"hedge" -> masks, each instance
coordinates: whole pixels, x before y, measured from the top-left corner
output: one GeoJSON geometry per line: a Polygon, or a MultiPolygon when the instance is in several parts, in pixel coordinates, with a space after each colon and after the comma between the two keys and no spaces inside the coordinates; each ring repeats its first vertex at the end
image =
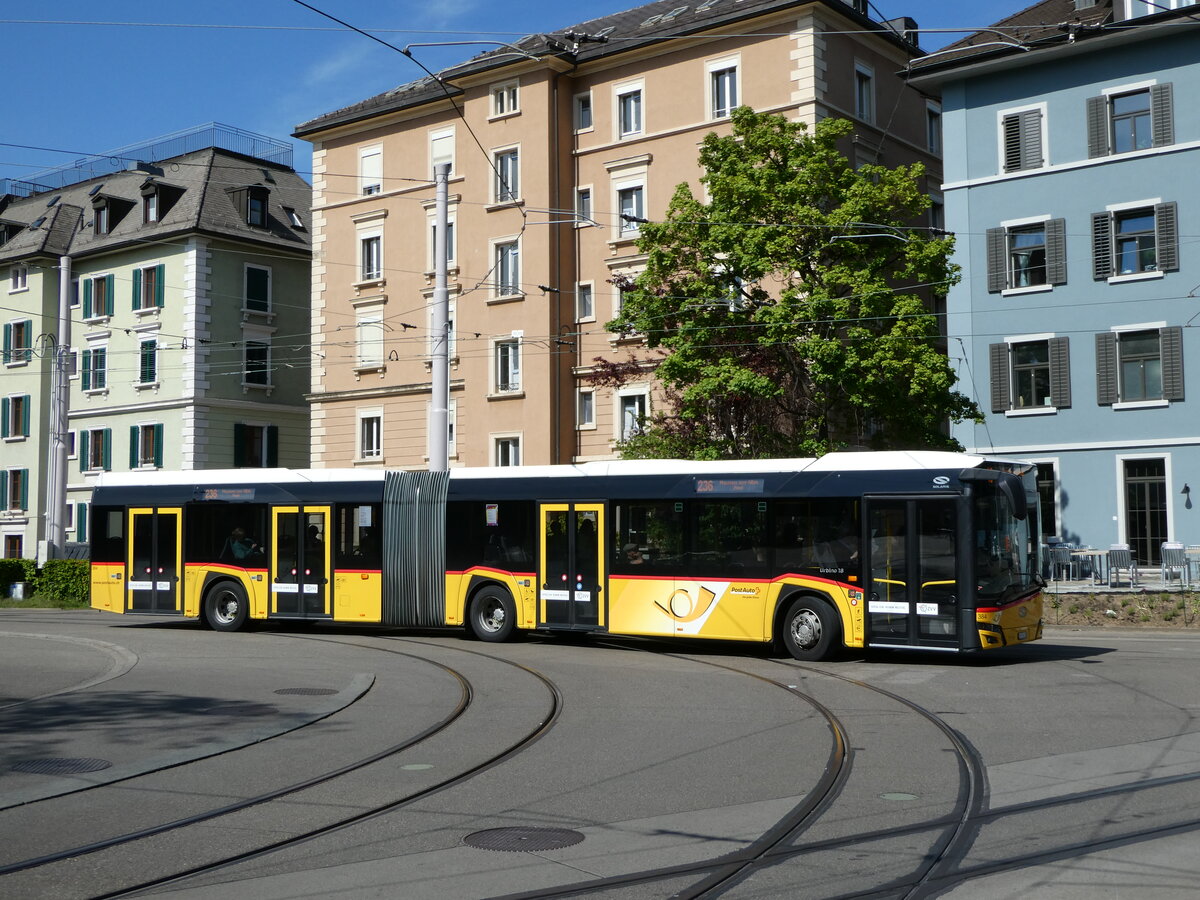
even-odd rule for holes
{"type": "Polygon", "coordinates": [[[85,604],[89,601],[90,565],[87,560],[63,559],[52,559],[46,561],[42,568],[36,589],[42,595],[56,602],[72,602],[85,604]]]}
{"type": "Polygon", "coordinates": [[[17,582],[30,582],[36,587],[38,576],[36,561],[31,559],[13,558],[0,558],[0,595],[7,590],[8,585],[17,582]]]}

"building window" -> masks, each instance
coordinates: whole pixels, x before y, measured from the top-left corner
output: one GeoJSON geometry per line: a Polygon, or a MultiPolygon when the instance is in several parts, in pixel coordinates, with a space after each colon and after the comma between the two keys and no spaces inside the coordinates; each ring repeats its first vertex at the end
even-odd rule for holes
{"type": "Polygon", "coordinates": [[[1003,172],[1011,172],[1039,168],[1044,165],[1043,148],[1043,112],[1041,107],[1006,113],[1001,113],[1001,131],[1003,172]]]}
{"type": "Polygon", "coordinates": [[[1172,145],[1174,141],[1173,112],[1173,89],[1170,83],[1135,87],[1127,90],[1119,88],[1107,91],[1102,95],[1087,100],[1088,153],[1090,158],[1172,145]]]}
{"type": "Polygon", "coordinates": [[[494,439],[494,465],[508,467],[521,465],[520,448],[520,437],[500,437],[494,439]]]}
{"type": "Polygon", "coordinates": [[[376,460],[382,458],[382,414],[377,414],[361,415],[359,422],[359,458],[366,460],[376,460]]]}
{"type": "Polygon", "coordinates": [[[576,321],[587,321],[594,320],[595,316],[593,285],[589,283],[578,283],[576,290],[576,321]]]}
{"type": "Polygon", "coordinates": [[[23,557],[23,535],[15,534],[17,535],[4,535],[4,558],[18,559],[23,557]]]}
{"type": "Polygon", "coordinates": [[[494,157],[495,178],[494,185],[494,200],[498,203],[504,203],[516,201],[519,196],[519,154],[517,149],[510,149],[496,153],[494,157]]]}
{"type": "Polygon", "coordinates": [[[376,145],[360,149],[359,169],[360,195],[367,196],[378,194],[382,192],[383,169],[382,164],[382,147],[376,145]]]}
{"type": "Polygon", "coordinates": [[[495,388],[497,393],[506,393],[519,392],[521,387],[520,344],[519,339],[499,341],[495,344],[495,388]]]}
{"type": "Polygon", "coordinates": [[[263,340],[246,340],[244,345],[243,380],[246,385],[269,386],[271,382],[270,377],[270,342],[263,340]]]}
{"type": "Polygon", "coordinates": [[[618,134],[621,138],[641,134],[643,129],[642,92],[640,88],[627,90],[617,94],[618,120],[618,134]]]}
{"type": "Polygon", "coordinates": [[[1140,328],[1126,327],[1096,335],[1097,381],[1097,401],[1099,405],[1112,405],[1124,403],[1142,404],[1147,402],[1180,401],[1184,399],[1182,328],[1178,326],[1140,328]]]}
{"type": "Polygon", "coordinates": [[[246,264],[244,271],[244,306],[246,310],[265,313],[271,310],[271,284],[272,270],[268,267],[246,264]]]}
{"type": "Polygon", "coordinates": [[[375,369],[384,366],[384,326],[382,312],[373,312],[360,316],[356,323],[357,367],[361,369],[375,369]]]}
{"type": "Polygon", "coordinates": [[[1037,466],[1036,482],[1039,499],[1039,515],[1040,535],[1044,543],[1046,536],[1059,536],[1057,508],[1057,484],[1056,467],[1053,462],[1038,462],[1037,466]]]}
{"type": "Polygon", "coordinates": [[[382,238],[380,234],[360,237],[360,258],[361,264],[360,281],[374,281],[382,279],[382,238]]]}
{"type": "Polygon", "coordinates": [[[28,284],[28,270],[27,266],[15,265],[10,268],[10,292],[14,292],[27,290],[28,284]]]}
{"type": "Polygon", "coordinates": [[[135,269],[132,274],[132,309],[136,311],[146,309],[163,308],[165,301],[165,287],[164,283],[165,265],[158,265],[135,269]]]}
{"type": "Polygon", "coordinates": [[[3,362],[7,365],[23,365],[29,362],[32,356],[32,320],[20,320],[4,324],[3,335],[3,362]]]}
{"type": "Polygon", "coordinates": [[[94,206],[94,233],[99,235],[110,233],[111,213],[109,205],[102,201],[100,204],[94,206]]]}
{"type": "Polygon", "coordinates": [[[517,82],[510,82],[500,85],[496,85],[491,88],[491,99],[492,117],[505,116],[519,112],[519,86],[517,82]]]}
{"type": "Polygon", "coordinates": [[[1053,286],[1066,283],[1066,230],[1065,219],[1046,219],[1008,223],[1004,227],[989,229],[987,233],[988,283],[989,293],[1053,286]]]}
{"type": "Polygon", "coordinates": [[[85,391],[107,389],[107,350],[104,346],[82,351],[82,362],[81,388],[85,391]]]}
{"type": "Polygon", "coordinates": [[[1069,338],[1051,336],[1025,339],[1014,339],[1008,342],[993,344],[990,349],[991,389],[991,405],[993,414],[1036,410],[1044,412],[1071,407],[1071,394],[1069,338]]]}
{"type": "Polygon", "coordinates": [[[147,468],[163,468],[163,439],[164,429],[162,424],[132,425],[130,431],[130,469],[147,468]]]}
{"type": "Polygon", "coordinates": [[[495,244],[494,273],[494,288],[496,296],[514,296],[521,293],[520,280],[520,263],[519,242],[515,240],[495,244]]]}
{"type": "Polygon", "coordinates": [[[575,130],[582,131],[591,129],[593,125],[592,94],[588,93],[576,95],[574,99],[574,122],[575,130]]]}
{"type": "Polygon", "coordinates": [[[591,188],[579,188],[577,191],[576,206],[576,225],[591,225],[595,223],[592,217],[592,192],[591,188]]]}
{"type": "Polygon", "coordinates": [[[855,63],[855,115],[864,122],[873,123],[875,119],[875,97],[873,68],[862,63],[855,63]]]}
{"type": "Polygon", "coordinates": [[[928,216],[929,220],[929,226],[934,237],[945,233],[945,212],[944,201],[941,195],[931,195],[931,199],[928,216]]]}
{"type": "Polygon", "coordinates": [[[236,423],[234,427],[233,454],[235,467],[272,468],[278,466],[278,426],[246,424],[236,423]]]}
{"type": "Polygon", "coordinates": [[[83,278],[83,319],[92,319],[113,315],[115,290],[114,292],[115,279],[113,274],[83,278]]]}
{"type": "Polygon", "coordinates": [[[158,349],[156,339],[142,340],[139,345],[139,384],[151,384],[157,382],[157,363],[158,349]]]}
{"type": "Polygon", "coordinates": [[[640,185],[618,188],[617,196],[619,215],[618,233],[622,237],[632,237],[640,234],[640,227],[644,222],[644,187],[640,185]]]}
{"type": "Polygon", "coordinates": [[[942,114],[940,105],[930,102],[926,106],[926,125],[927,147],[930,153],[941,156],[943,148],[942,114]]]}
{"type": "Polygon", "coordinates": [[[3,493],[6,511],[21,512],[28,509],[28,469],[8,469],[0,473],[4,482],[0,489],[3,493]]]}
{"type": "Polygon", "coordinates": [[[246,209],[246,223],[251,226],[258,227],[265,227],[267,223],[267,191],[262,188],[252,187],[247,190],[246,209]]]}
{"type": "Polygon", "coordinates": [[[30,395],[11,395],[0,399],[0,438],[9,439],[18,439],[27,438],[30,433],[30,395]]]}
{"type": "Polygon", "coordinates": [[[80,432],[80,440],[81,444],[79,458],[81,471],[111,471],[111,428],[85,430],[80,432]]]}
{"type": "Polygon", "coordinates": [[[1177,203],[1171,202],[1135,207],[1121,207],[1092,215],[1094,276],[1097,281],[1124,276],[1146,276],[1178,269],[1177,203]]]}
{"type": "Polygon", "coordinates": [[[159,196],[157,190],[149,190],[142,195],[142,202],[143,224],[151,224],[159,221],[159,196]]]}
{"type": "Polygon", "coordinates": [[[577,401],[577,426],[581,428],[595,428],[595,395],[593,390],[589,388],[582,388],[578,390],[577,401]]]}
{"type": "Polygon", "coordinates": [[[738,104],[738,70],[736,65],[723,65],[709,70],[710,112],[711,118],[717,119],[729,117],[734,109],[738,104]]]}
{"type": "Polygon", "coordinates": [[[617,401],[617,408],[618,440],[622,442],[626,441],[637,435],[642,433],[647,415],[648,397],[647,393],[618,394],[617,401]]]}
{"type": "Polygon", "coordinates": [[[452,127],[435,131],[430,133],[430,146],[431,174],[436,175],[437,167],[442,164],[450,164],[450,174],[454,175],[455,153],[455,131],[452,127]]]}

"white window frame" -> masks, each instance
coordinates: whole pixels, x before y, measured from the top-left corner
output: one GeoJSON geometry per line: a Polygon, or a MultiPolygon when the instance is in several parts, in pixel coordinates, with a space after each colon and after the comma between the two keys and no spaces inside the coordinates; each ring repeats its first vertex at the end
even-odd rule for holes
{"type": "Polygon", "coordinates": [[[630,435],[626,435],[624,416],[625,411],[624,406],[626,400],[636,400],[643,411],[641,416],[643,423],[648,420],[651,412],[650,397],[650,390],[648,385],[643,385],[620,389],[614,395],[614,441],[618,443],[624,442],[630,435]]]}
{"type": "Polygon", "coordinates": [[[616,140],[624,140],[642,137],[646,132],[645,99],[644,80],[640,79],[636,81],[614,85],[613,94],[614,136],[616,140]],[[624,125],[623,107],[625,98],[629,97],[636,94],[638,98],[637,103],[637,127],[626,129],[624,125]]]}
{"type": "Polygon", "coordinates": [[[358,271],[357,284],[383,282],[383,229],[361,230],[357,233],[358,245],[358,271]],[[368,269],[367,260],[367,252],[368,242],[376,242],[377,250],[375,256],[373,269],[368,269]]]}
{"type": "MultiPolygon", "coordinates": [[[[109,381],[108,346],[107,342],[99,342],[95,343],[89,342],[83,351],[91,351],[90,358],[93,364],[90,370],[89,378],[90,386],[83,390],[85,395],[100,395],[107,394],[109,387],[109,381]],[[94,360],[96,351],[103,351],[105,364],[103,370],[103,376],[104,384],[98,387],[96,385],[94,360]]],[[[81,374],[81,385],[82,383],[82,369],[81,374]]]]}
{"type": "MultiPolygon", "coordinates": [[[[1135,281],[1152,280],[1164,278],[1167,273],[1161,269],[1147,270],[1121,274],[1117,262],[1117,221],[1121,214],[1145,209],[1154,220],[1156,208],[1165,201],[1160,197],[1145,200],[1125,202],[1107,205],[1104,210],[1110,216],[1110,236],[1113,274],[1108,277],[1107,283],[1114,284],[1135,281]]],[[[1156,267],[1158,263],[1159,244],[1157,229],[1155,237],[1156,267]]]]}
{"type": "Polygon", "coordinates": [[[874,67],[867,63],[860,60],[855,60],[853,89],[854,93],[854,111],[857,118],[869,124],[875,124],[877,103],[877,84],[874,67]],[[866,88],[864,97],[864,84],[866,88]]]}
{"type": "Polygon", "coordinates": [[[1002,177],[1018,177],[1028,173],[1041,171],[1051,165],[1050,150],[1048,139],[1048,104],[1043,101],[1036,103],[1002,109],[996,111],[997,165],[997,173],[1002,177]],[[1034,168],[1027,168],[1006,172],[1005,167],[1005,139],[1004,122],[1007,117],[1034,110],[1040,112],[1039,121],[1041,134],[1042,166],[1034,168]]]}
{"type": "MultiPolygon", "coordinates": [[[[1143,332],[1156,332],[1159,336],[1159,360],[1161,368],[1163,355],[1161,334],[1163,329],[1169,326],[1165,321],[1112,325],[1109,330],[1117,337],[1116,355],[1117,401],[1111,405],[1113,410],[1123,410],[1170,407],[1170,401],[1164,398],[1133,400],[1122,399],[1126,393],[1122,369],[1121,340],[1122,335],[1143,332]]],[[[1130,458],[1153,458],[1144,454],[1139,457],[1130,458]]]]}
{"type": "Polygon", "coordinates": [[[524,293],[521,288],[521,238],[517,235],[491,240],[491,258],[493,266],[492,289],[492,299],[507,299],[523,297],[524,293]],[[506,277],[502,254],[507,247],[513,248],[509,257],[516,272],[506,277]]]}
{"type": "Polygon", "coordinates": [[[24,265],[18,265],[14,264],[10,268],[9,278],[10,282],[9,293],[16,293],[23,292],[28,290],[28,267],[24,265]]]}
{"type": "Polygon", "coordinates": [[[384,411],[382,407],[374,407],[356,410],[355,434],[356,450],[355,456],[356,462],[379,463],[384,461],[383,444],[383,421],[384,411]],[[364,439],[366,435],[366,423],[373,419],[376,423],[374,436],[376,443],[374,451],[369,453],[364,439]]]}
{"type": "Polygon", "coordinates": [[[637,192],[636,196],[640,198],[640,211],[634,210],[633,214],[640,218],[646,218],[646,179],[643,177],[635,179],[626,179],[613,182],[613,207],[616,211],[616,221],[614,225],[614,240],[634,240],[639,236],[641,223],[635,222],[627,222],[623,217],[625,213],[622,195],[626,192],[637,192]]]}
{"type": "Polygon", "coordinates": [[[491,435],[490,444],[490,461],[492,466],[508,466],[517,467],[522,465],[522,433],[517,431],[512,433],[500,433],[491,435]],[[501,444],[509,447],[515,457],[515,461],[502,462],[501,444]]]}
{"type": "Polygon", "coordinates": [[[576,427],[581,430],[595,430],[597,426],[596,420],[595,389],[591,387],[578,387],[576,401],[576,427]]]}
{"type": "Polygon", "coordinates": [[[384,313],[381,305],[369,309],[359,310],[356,315],[355,326],[355,372],[380,370],[385,366],[384,341],[384,313]]]}
{"type": "Polygon", "coordinates": [[[521,198],[521,161],[520,144],[494,149],[492,153],[493,174],[492,181],[492,203],[497,204],[511,204],[519,202],[521,198]]]}
{"type": "Polygon", "coordinates": [[[1040,215],[1001,221],[998,226],[1005,230],[1004,238],[1005,287],[1000,293],[1002,297],[1053,291],[1055,286],[1049,282],[1048,224],[1054,217],[1050,214],[1040,215]],[[1039,225],[1043,226],[1043,251],[1046,260],[1044,264],[1046,280],[1038,284],[1014,288],[1014,272],[1012,264],[1012,232],[1039,225]]]}
{"type": "Polygon", "coordinates": [[[594,281],[582,281],[576,283],[576,293],[575,314],[577,322],[594,322],[596,317],[594,281]],[[585,295],[587,299],[587,310],[584,309],[583,300],[585,295]]]}
{"type": "Polygon", "coordinates": [[[519,332],[514,334],[492,339],[491,357],[492,361],[492,395],[499,396],[521,394],[524,388],[522,370],[523,342],[519,332]]]}
{"type": "Polygon", "coordinates": [[[505,118],[520,114],[520,99],[519,80],[514,79],[489,86],[490,120],[505,118]]]}
{"type": "Polygon", "coordinates": [[[161,343],[157,335],[144,335],[139,338],[138,345],[138,352],[137,375],[135,386],[139,388],[147,388],[158,387],[160,380],[161,354],[161,343]],[[154,365],[154,378],[148,381],[143,380],[142,361],[148,343],[153,345],[154,365]]]}
{"type": "Polygon", "coordinates": [[[273,337],[275,329],[248,327],[244,326],[242,330],[242,348],[241,371],[243,392],[253,389],[258,390],[272,391],[274,387],[273,382],[273,360],[274,356],[273,337]],[[266,351],[265,382],[253,382],[248,380],[248,370],[249,352],[251,343],[265,345],[266,351]]]}
{"type": "Polygon", "coordinates": [[[382,144],[374,144],[359,148],[359,196],[371,196],[383,193],[383,149],[382,144]]]}
{"type": "Polygon", "coordinates": [[[731,116],[733,109],[740,105],[741,89],[740,54],[706,62],[705,69],[707,116],[709,120],[718,121],[726,120],[731,116]],[[731,70],[733,74],[733,91],[727,107],[719,108],[718,78],[731,70]]]}
{"type": "Polygon", "coordinates": [[[926,137],[927,147],[930,153],[940,157],[943,153],[944,139],[942,108],[941,103],[931,100],[926,100],[926,137]]]}
{"type": "Polygon", "coordinates": [[[577,186],[575,204],[575,227],[590,227],[597,224],[593,218],[595,193],[591,184],[577,186]]]}
{"type": "Polygon", "coordinates": [[[595,110],[592,91],[588,90],[574,95],[573,100],[573,120],[575,133],[586,133],[594,130],[595,122],[595,110]],[[582,124],[582,116],[583,102],[586,98],[588,124],[582,124]]]}
{"type": "Polygon", "coordinates": [[[450,176],[454,177],[456,173],[455,128],[451,126],[431,130],[428,135],[430,167],[431,178],[435,173],[435,168],[439,162],[450,162],[450,176]]]}

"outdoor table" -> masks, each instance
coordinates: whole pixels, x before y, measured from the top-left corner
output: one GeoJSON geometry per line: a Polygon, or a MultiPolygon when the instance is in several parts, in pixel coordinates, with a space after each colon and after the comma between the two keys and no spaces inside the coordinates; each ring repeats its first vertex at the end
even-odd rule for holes
{"type": "Polygon", "coordinates": [[[1070,555],[1082,559],[1089,559],[1094,583],[1098,584],[1107,583],[1107,574],[1108,550],[1087,548],[1072,550],[1070,555]]]}

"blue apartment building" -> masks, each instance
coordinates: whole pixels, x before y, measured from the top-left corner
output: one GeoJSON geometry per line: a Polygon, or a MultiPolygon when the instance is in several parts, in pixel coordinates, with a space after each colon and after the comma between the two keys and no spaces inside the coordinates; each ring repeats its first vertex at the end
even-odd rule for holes
{"type": "Polygon", "coordinates": [[[986,421],[956,425],[953,434],[968,451],[1038,463],[1043,536],[1085,546],[1129,545],[1139,565],[1157,566],[1163,541],[1200,542],[1200,457],[1200,130],[1200,4],[1194,0],[1046,0],[913,65],[913,84],[942,97],[945,182],[942,187],[946,227],[955,234],[962,281],[948,294],[947,345],[965,389],[972,389],[986,421]]]}

